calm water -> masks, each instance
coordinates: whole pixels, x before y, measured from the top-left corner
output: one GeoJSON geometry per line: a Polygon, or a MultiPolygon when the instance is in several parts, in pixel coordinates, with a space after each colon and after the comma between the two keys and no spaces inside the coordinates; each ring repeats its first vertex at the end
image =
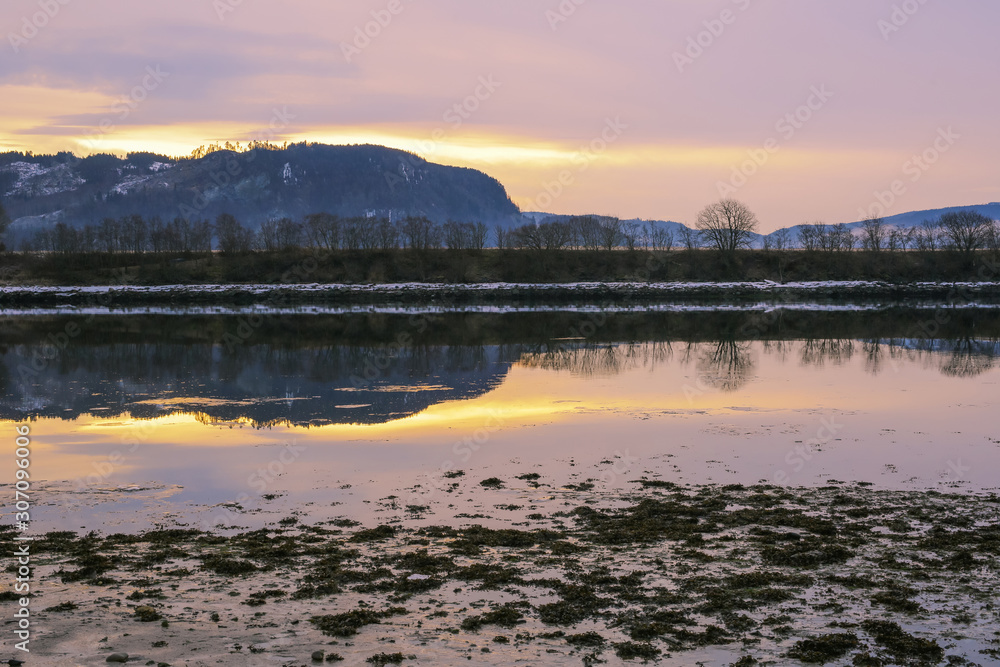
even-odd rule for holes
{"type": "MultiPolygon", "coordinates": [[[[597,490],[624,488],[640,477],[697,482],[815,485],[833,479],[870,482],[882,488],[995,488],[1000,441],[996,418],[1000,314],[994,310],[759,310],[601,314],[596,312],[302,315],[8,316],[0,320],[0,417],[12,440],[15,422],[30,420],[33,441],[32,472],[38,491],[37,528],[132,530],[161,522],[255,526],[298,512],[313,519],[342,516],[371,520],[420,504],[447,513],[446,470],[461,469],[474,480],[539,472],[557,484],[593,483],[597,490]]],[[[507,494],[545,501],[515,483],[507,494]]]]}

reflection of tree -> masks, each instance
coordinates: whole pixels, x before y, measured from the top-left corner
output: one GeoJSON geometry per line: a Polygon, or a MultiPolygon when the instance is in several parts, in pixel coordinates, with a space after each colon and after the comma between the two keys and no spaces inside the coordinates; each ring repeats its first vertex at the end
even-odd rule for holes
{"type": "Polygon", "coordinates": [[[712,387],[728,392],[736,391],[743,387],[753,376],[755,365],[750,351],[751,343],[747,341],[723,340],[704,347],[698,359],[696,367],[703,382],[712,387]]]}
{"type": "Polygon", "coordinates": [[[878,375],[882,370],[887,357],[886,351],[887,347],[882,345],[881,340],[867,340],[863,341],[863,352],[865,356],[865,371],[872,375],[878,375]]]}
{"type": "Polygon", "coordinates": [[[674,353],[670,342],[656,342],[640,344],[618,344],[598,345],[584,344],[562,345],[542,349],[526,350],[520,360],[521,365],[531,368],[573,372],[584,376],[617,375],[636,368],[645,367],[652,369],[657,365],[669,361],[674,353]]]}
{"type": "Polygon", "coordinates": [[[941,372],[945,375],[952,377],[974,377],[982,374],[992,369],[998,345],[994,342],[977,340],[967,337],[949,342],[953,352],[945,358],[941,366],[941,372]]]}
{"type": "Polygon", "coordinates": [[[854,342],[850,340],[828,339],[810,339],[803,342],[801,353],[801,361],[802,365],[822,368],[828,360],[835,365],[840,365],[849,361],[853,356],[855,350],[854,342]]]}

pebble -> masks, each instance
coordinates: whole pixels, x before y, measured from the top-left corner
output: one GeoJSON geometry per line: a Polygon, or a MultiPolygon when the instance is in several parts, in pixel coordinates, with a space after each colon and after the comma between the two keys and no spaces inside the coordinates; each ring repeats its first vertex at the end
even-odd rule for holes
{"type": "Polygon", "coordinates": [[[312,653],[311,657],[313,661],[322,661],[325,656],[324,650],[317,650],[312,653]]]}
{"type": "Polygon", "coordinates": [[[106,658],[106,662],[113,663],[124,663],[128,661],[129,654],[125,653],[113,653],[106,658]]]}

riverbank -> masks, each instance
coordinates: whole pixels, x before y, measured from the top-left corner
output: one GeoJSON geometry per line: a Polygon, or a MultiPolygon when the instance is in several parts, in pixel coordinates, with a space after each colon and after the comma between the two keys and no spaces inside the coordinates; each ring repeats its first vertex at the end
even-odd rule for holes
{"type": "Polygon", "coordinates": [[[667,301],[727,304],[767,301],[776,305],[804,302],[823,303],[849,302],[863,304],[872,302],[902,304],[912,301],[935,301],[945,305],[1000,304],[1000,282],[921,282],[902,284],[874,281],[827,281],[779,283],[761,280],[757,282],[673,282],[463,283],[301,284],[177,285],[27,286],[13,285],[0,288],[0,309],[39,306],[112,307],[153,306],[234,306],[265,305],[273,307],[304,305],[348,306],[353,305],[418,305],[471,306],[479,305],[650,304],[667,301]]]}

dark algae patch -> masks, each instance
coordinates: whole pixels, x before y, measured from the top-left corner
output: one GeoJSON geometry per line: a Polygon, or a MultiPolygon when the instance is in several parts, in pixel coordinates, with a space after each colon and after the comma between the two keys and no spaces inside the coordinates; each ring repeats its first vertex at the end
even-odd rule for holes
{"type": "Polygon", "coordinates": [[[797,641],[787,655],[788,657],[812,664],[824,664],[838,660],[860,645],[858,637],[853,633],[838,633],[797,641]]]}
{"type": "Polygon", "coordinates": [[[883,652],[892,660],[900,663],[917,665],[924,664],[938,664],[944,657],[944,650],[936,641],[916,637],[906,632],[896,623],[890,621],[876,620],[863,621],[861,627],[872,637],[878,648],[879,652],[883,652]]]}

